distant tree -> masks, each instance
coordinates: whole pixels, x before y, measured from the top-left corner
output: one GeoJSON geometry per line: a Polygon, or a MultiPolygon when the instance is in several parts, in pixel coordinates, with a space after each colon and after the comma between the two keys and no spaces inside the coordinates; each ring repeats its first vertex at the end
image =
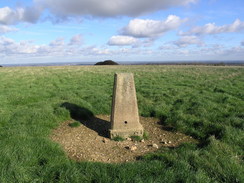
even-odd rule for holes
{"type": "Polygon", "coordinates": [[[104,60],[106,61],[98,62],[94,65],[119,65],[119,64],[111,60],[104,60]]]}
{"type": "Polygon", "coordinates": [[[224,62],[220,62],[213,65],[217,66],[225,66],[225,63],[224,62]]]}
{"type": "Polygon", "coordinates": [[[3,67],[1,64],[0,67],[3,67]]]}

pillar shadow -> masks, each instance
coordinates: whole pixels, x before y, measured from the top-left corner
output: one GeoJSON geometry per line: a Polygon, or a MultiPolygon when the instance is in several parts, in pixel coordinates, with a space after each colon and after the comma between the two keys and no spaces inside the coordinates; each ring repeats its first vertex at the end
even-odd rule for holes
{"type": "Polygon", "coordinates": [[[160,124],[162,129],[167,131],[171,131],[171,132],[175,130],[175,128],[173,126],[169,125],[168,126],[165,122],[167,118],[166,116],[161,116],[159,121],[158,122],[159,126],[160,124]]]}
{"type": "Polygon", "coordinates": [[[66,102],[60,105],[68,110],[69,110],[71,118],[79,122],[89,128],[97,132],[98,134],[99,135],[105,137],[109,137],[110,122],[104,120],[96,117],[95,116],[93,113],[93,112],[86,108],[78,106],[78,105],[66,102]]]}

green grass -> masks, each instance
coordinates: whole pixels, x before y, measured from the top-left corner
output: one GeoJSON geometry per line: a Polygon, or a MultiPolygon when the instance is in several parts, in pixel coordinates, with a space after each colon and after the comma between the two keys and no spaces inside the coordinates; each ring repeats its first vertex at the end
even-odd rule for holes
{"type": "Polygon", "coordinates": [[[244,67],[177,66],[125,66],[75,67],[67,66],[65,67],[32,67],[0,68],[0,174],[0,183],[19,182],[105,182],[183,182],[244,182],[244,172],[243,161],[244,149],[244,67]],[[158,117],[162,124],[172,128],[173,130],[182,132],[195,137],[200,141],[200,145],[190,144],[184,144],[175,149],[163,148],[154,153],[143,156],[139,161],[132,163],[110,164],[83,162],[77,162],[70,160],[59,145],[51,141],[49,137],[53,129],[64,121],[78,118],[82,120],[97,114],[109,114],[111,109],[113,78],[114,72],[134,72],[140,116],[158,117]],[[77,114],[77,106],[80,110],[77,114]]]}
{"type": "Polygon", "coordinates": [[[149,133],[146,131],[144,131],[143,134],[143,138],[144,140],[148,140],[149,138],[149,133]]]}
{"type": "Polygon", "coordinates": [[[112,138],[112,140],[117,141],[124,141],[126,139],[120,136],[115,136],[117,137],[112,138]]]}
{"type": "Polygon", "coordinates": [[[134,141],[140,141],[144,138],[141,136],[131,136],[130,138],[134,141]]]}
{"type": "Polygon", "coordinates": [[[74,121],[76,122],[69,123],[69,126],[72,128],[78,127],[82,124],[80,122],[74,121]]]}

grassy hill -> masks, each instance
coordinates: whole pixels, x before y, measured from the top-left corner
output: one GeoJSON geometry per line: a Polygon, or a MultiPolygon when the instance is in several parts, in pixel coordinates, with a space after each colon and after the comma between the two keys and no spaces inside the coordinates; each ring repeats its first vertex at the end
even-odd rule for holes
{"type": "Polygon", "coordinates": [[[244,138],[244,67],[185,66],[156,66],[102,66],[98,67],[88,66],[36,67],[14,67],[10,68],[4,67],[0,69],[0,174],[0,183],[19,182],[107,182],[185,182],[244,182],[243,152],[244,138]],[[141,116],[151,116],[159,118],[163,125],[171,126],[175,130],[191,135],[200,141],[199,145],[186,144],[174,149],[166,148],[160,149],[156,153],[146,155],[138,161],[133,163],[111,164],[84,162],[77,162],[70,160],[59,145],[51,141],[49,137],[53,129],[63,122],[71,118],[69,111],[61,105],[68,102],[90,110],[95,114],[109,114],[111,106],[113,81],[114,72],[134,72],[139,110],[141,116]]]}

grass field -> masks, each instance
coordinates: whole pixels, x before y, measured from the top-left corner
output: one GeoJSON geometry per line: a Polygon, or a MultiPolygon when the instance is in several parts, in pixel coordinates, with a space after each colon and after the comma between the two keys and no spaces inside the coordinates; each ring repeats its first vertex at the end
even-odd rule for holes
{"type": "Polygon", "coordinates": [[[203,182],[244,182],[244,169],[243,165],[244,153],[244,67],[185,66],[70,66],[61,67],[24,67],[0,68],[0,183],[71,182],[133,182],[137,183],[142,182],[203,182]],[[153,154],[147,154],[138,161],[133,163],[113,164],[108,164],[85,162],[76,162],[69,159],[60,146],[49,139],[52,129],[56,128],[59,124],[71,118],[69,111],[61,106],[67,102],[90,110],[95,114],[109,114],[111,106],[113,81],[114,72],[134,72],[140,115],[157,117],[161,120],[162,124],[170,127],[174,130],[182,132],[192,136],[200,141],[199,145],[184,144],[174,149],[164,148],[153,154]]]}

